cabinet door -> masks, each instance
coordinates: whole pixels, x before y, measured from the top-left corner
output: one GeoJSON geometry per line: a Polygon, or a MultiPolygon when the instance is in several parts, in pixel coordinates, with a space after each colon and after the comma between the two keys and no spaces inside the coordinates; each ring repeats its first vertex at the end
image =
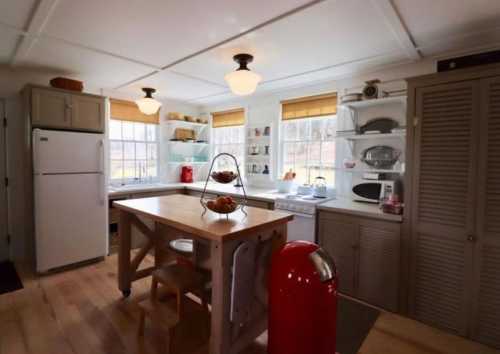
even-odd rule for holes
{"type": "Polygon", "coordinates": [[[71,126],[73,129],[99,132],[104,132],[105,102],[103,98],[80,95],[71,95],[72,119],[71,126]]]}
{"type": "Polygon", "coordinates": [[[71,95],[57,91],[47,90],[49,89],[32,88],[31,104],[31,114],[32,124],[34,127],[49,128],[71,128],[71,116],[70,107],[71,95]]]}
{"type": "Polygon", "coordinates": [[[481,134],[479,159],[480,158],[478,191],[477,216],[477,244],[475,252],[475,281],[471,288],[475,289],[472,334],[473,338],[484,343],[500,348],[500,177],[500,77],[485,80],[481,82],[481,134]]]}
{"type": "Polygon", "coordinates": [[[466,285],[472,278],[472,244],[467,241],[474,229],[475,181],[479,104],[479,81],[467,81],[421,88],[416,90],[416,115],[419,121],[415,133],[415,144],[411,225],[412,229],[412,240],[410,280],[410,313],[419,320],[464,335],[468,334],[467,320],[470,309],[470,287],[466,285]]]}
{"type": "Polygon", "coordinates": [[[400,237],[399,224],[395,227],[386,229],[376,226],[365,226],[361,225],[359,231],[359,268],[358,273],[357,296],[361,299],[367,302],[392,311],[397,312],[399,308],[400,244],[400,237]]]}
{"type": "Polygon", "coordinates": [[[339,290],[344,293],[355,297],[356,281],[356,250],[358,243],[358,228],[357,224],[340,221],[321,214],[319,224],[319,240],[320,244],[334,260],[337,269],[339,281],[339,290]]]}

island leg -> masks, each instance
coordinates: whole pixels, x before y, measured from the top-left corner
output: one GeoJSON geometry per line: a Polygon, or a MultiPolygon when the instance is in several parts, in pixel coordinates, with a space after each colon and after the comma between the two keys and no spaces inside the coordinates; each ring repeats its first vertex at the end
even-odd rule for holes
{"type": "Polygon", "coordinates": [[[131,269],[131,217],[130,213],[120,209],[119,237],[118,269],[118,285],[124,297],[128,297],[131,293],[131,276],[132,278],[131,269]]]}
{"type": "Polygon", "coordinates": [[[230,292],[231,280],[230,271],[232,254],[231,249],[227,243],[216,241],[211,241],[212,282],[212,303],[211,326],[210,349],[210,354],[229,354],[231,329],[230,322],[230,292]]]}

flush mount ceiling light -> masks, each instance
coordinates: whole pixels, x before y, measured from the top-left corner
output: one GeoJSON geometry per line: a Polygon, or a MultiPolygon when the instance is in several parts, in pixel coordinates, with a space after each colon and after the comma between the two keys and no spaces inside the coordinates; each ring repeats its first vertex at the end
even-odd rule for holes
{"type": "Polygon", "coordinates": [[[161,103],[153,98],[152,95],[156,90],[152,88],[142,88],[146,95],[145,97],[135,101],[138,106],[139,110],[143,113],[147,115],[151,115],[157,113],[157,112],[161,105],[161,103]]]}
{"type": "Polygon", "coordinates": [[[247,64],[253,61],[253,56],[249,54],[238,54],[233,57],[234,61],[240,65],[237,70],[225,75],[225,79],[229,86],[232,92],[237,95],[247,95],[251,94],[255,91],[258,84],[261,80],[261,76],[253,72],[248,69],[247,64]]]}

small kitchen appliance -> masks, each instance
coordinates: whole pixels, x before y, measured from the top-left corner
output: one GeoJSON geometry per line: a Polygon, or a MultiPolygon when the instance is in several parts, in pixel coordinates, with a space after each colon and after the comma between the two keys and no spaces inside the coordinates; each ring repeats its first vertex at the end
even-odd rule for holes
{"type": "Polygon", "coordinates": [[[395,192],[395,181],[387,180],[359,180],[357,183],[355,182],[352,189],[352,194],[353,200],[357,201],[361,201],[374,203],[378,203],[390,194],[395,192]]]}
{"type": "Polygon", "coordinates": [[[182,166],[181,171],[181,176],[180,178],[182,183],[192,183],[193,181],[193,170],[192,166],[182,166]]]}
{"type": "Polygon", "coordinates": [[[326,198],[327,196],[327,186],[326,179],[323,177],[316,177],[315,181],[313,185],[313,196],[316,198],[326,198]]]}
{"type": "Polygon", "coordinates": [[[336,350],[336,329],[338,294],[338,280],[334,261],[324,250],[317,245],[309,242],[290,242],[274,253],[271,262],[271,267],[269,279],[269,310],[268,325],[269,331],[268,354],[334,354],[336,350]]]}

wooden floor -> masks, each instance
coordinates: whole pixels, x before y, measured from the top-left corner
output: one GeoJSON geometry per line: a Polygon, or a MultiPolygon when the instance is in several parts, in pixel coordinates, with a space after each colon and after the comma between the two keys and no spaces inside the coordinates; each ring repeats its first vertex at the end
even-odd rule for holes
{"type": "MultiPolygon", "coordinates": [[[[115,354],[128,353],[132,354],[155,353],[150,328],[146,327],[146,334],[143,340],[138,340],[136,336],[138,313],[136,303],[137,299],[147,295],[149,288],[149,278],[134,283],[132,296],[124,301],[117,287],[116,277],[117,269],[117,256],[111,256],[104,261],[79,268],[47,276],[35,277],[20,269],[25,288],[17,292],[0,295],[0,354],[15,354],[20,353],[43,354],[115,354]]],[[[411,320],[384,312],[379,318],[358,353],[370,354],[487,354],[500,352],[458,337],[453,336],[411,320]]],[[[200,354],[207,353],[206,345],[193,339],[190,349],[178,348],[174,352],[184,354],[193,353],[200,354]]],[[[244,354],[266,354],[266,336],[262,335],[244,354]]],[[[189,330],[188,335],[203,331],[189,330]]],[[[147,258],[145,263],[152,263],[152,259],[147,258]]]]}

